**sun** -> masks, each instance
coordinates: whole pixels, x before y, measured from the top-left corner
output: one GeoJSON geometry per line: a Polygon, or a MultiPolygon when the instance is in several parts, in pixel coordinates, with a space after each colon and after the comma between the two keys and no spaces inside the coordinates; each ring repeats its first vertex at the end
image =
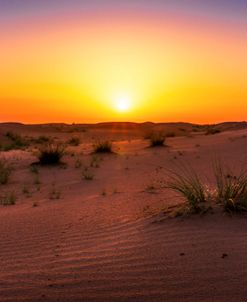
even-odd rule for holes
{"type": "Polygon", "coordinates": [[[125,96],[118,96],[117,98],[116,96],[115,103],[115,107],[117,111],[122,112],[126,112],[130,110],[131,104],[131,99],[129,97],[125,96]]]}

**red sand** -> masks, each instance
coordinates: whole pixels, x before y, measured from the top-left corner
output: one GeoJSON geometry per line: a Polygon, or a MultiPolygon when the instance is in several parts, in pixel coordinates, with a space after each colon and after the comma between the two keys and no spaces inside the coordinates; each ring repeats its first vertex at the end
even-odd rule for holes
{"type": "Polygon", "coordinates": [[[246,160],[247,143],[246,130],[224,132],[213,136],[197,135],[193,137],[177,137],[168,139],[169,148],[147,149],[147,142],[137,139],[115,143],[114,147],[118,154],[103,156],[98,168],[90,168],[95,177],[92,181],[82,180],[81,171],[73,166],[78,156],[86,166],[90,163],[90,144],[70,148],[77,154],[73,156],[66,156],[67,169],[54,168],[40,168],[40,192],[34,182],[34,176],[29,170],[29,164],[35,160],[32,154],[26,151],[11,151],[4,154],[15,168],[9,184],[0,187],[2,191],[15,191],[18,198],[15,206],[0,207],[0,301],[84,301],[107,302],[138,301],[221,302],[242,302],[246,300],[247,264],[247,221],[245,216],[230,216],[220,211],[202,216],[168,219],[161,222],[147,213],[156,212],[166,205],[180,202],[179,198],[171,192],[159,186],[166,177],[167,169],[180,160],[189,161],[212,180],[211,159],[216,153],[229,162],[241,166],[246,160]],[[48,199],[53,184],[61,193],[61,198],[57,200],[48,199]],[[153,195],[145,189],[152,184],[158,186],[153,195]],[[24,185],[31,191],[31,197],[27,197],[22,192],[24,185]],[[34,202],[38,203],[38,207],[33,207],[34,202]],[[84,155],[79,154],[84,149],[84,155]]]}

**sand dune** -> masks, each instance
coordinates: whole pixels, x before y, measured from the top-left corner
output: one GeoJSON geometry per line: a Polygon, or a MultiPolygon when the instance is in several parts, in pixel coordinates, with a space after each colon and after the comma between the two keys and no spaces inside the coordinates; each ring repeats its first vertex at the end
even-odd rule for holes
{"type": "MultiPolygon", "coordinates": [[[[163,207],[181,202],[178,197],[158,184],[166,178],[168,168],[179,160],[189,161],[211,178],[210,159],[216,153],[239,166],[245,161],[247,148],[246,129],[236,131],[228,131],[212,136],[196,134],[191,137],[175,137],[167,140],[168,148],[148,149],[147,144],[141,137],[128,141],[123,141],[113,144],[117,154],[103,156],[99,168],[92,168],[95,178],[91,181],[86,181],[81,178],[80,171],[74,167],[74,162],[78,155],[85,164],[91,163],[90,144],[83,144],[73,149],[76,155],[66,157],[67,169],[56,168],[40,168],[40,191],[37,191],[29,167],[35,158],[30,151],[15,151],[3,152],[5,157],[13,164],[15,169],[9,184],[1,187],[1,191],[14,190],[18,196],[16,206],[0,207],[0,301],[103,301],[148,301],[196,301],[208,301],[240,302],[245,301],[247,274],[246,250],[247,246],[247,221],[245,216],[230,216],[219,209],[212,214],[182,218],[161,219],[156,215],[163,207]],[[52,182],[61,192],[61,198],[57,200],[49,200],[49,194],[52,182]],[[32,193],[30,197],[23,196],[22,189],[25,184],[32,193]],[[150,183],[157,186],[152,194],[145,189],[150,183]],[[38,203],[38,207],[33,207],[34,202],[38,203]]],[[[112,136],[106,132],[105,136],[112,136]]]]}
{"type": "MultiPolygon", "coordinates": [[[[14,219],[15,231],[11,231],[11,227],[7,228],[9,236],[4,236],[1,241],[1,262],[5,264],[1,268],[1,301],[68,301],[242,301],[246,291],[246,259],[245,255],[247,238],[246,219],[232,219],[228,217],[212,217],[191,219],[183,221],[179,220],[156,224],[144,220],[119,224],[89,232],[85,234],[83,224],[72,222],[68,218],[59,224],[54,225],[48,221],[57,218],[53,213],[49,215],[47,210],[45,215],[49,228],[38,220],[32,221],[31,228],[27,223],[27,213],[23,212],[24,218],[14,219]],[[15,229],[18,222],[18,230],[15,229]]],[[[8,220],[11,225],[11,217],[8,220]]]]}

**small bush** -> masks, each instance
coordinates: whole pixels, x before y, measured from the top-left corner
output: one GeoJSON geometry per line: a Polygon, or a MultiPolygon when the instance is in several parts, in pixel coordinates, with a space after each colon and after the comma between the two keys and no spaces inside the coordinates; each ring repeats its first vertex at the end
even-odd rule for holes
{"type": "Polygon", "coordinates": [[[78,137],[71,137],[73,138],[69,139],[68,144],[72,146],[79,146],[80,144],[80,138],[78,137]]]}
{"type": "Polygon", "coordinates": [[[75,161],[75,168],[77,169],[81,168],[82,164],[82,162],[78,157],[75,161]]]}
{"type": "Polygon", "coordinates": [[[52,200],[56,200],[60,199],[61,195],[61,192],[53,185],[49,195],[49,199],[52,200]]]}
{"type": "Polygon", "coordinates": [[[82,172],[82,177],[86,180],[93,180],[94,178],[94,174],[91,172],[89,170],[86,166],[82,172]]]}
{"type": "Polygon", "coordinates": [[[9,178],[11,173],[11,168],[6,162],[1,159],[0,162],[0,184],[4,184],[8,183],[9,178]]]}
{"type": "Polygon", "coordinates": [[[151,147],[155,147],[164,146],[165,141],[166,137],[165,137],[164,133],[160,132],[153,132],[150,138],[150,145],[151,147]]]}
{"type": "Polygon", "coordinates": [[[40,179],[38,175],[36,175],[33,182],[34,185],[40,185],[41,183],[40,179]]]}
{"type": "Polygon", "coordinates": [[[208,127],[206,131],[205,135],[212,135],[220,133],[220,130],[214,127],[208,127]]]}
{"type": "Polygon", "coordinates": [[[22,192],[27,198],[29,198],[33,195],[32,194],[28,188],[27,187],[23,187],[22,192]]]}
{"type": "Polygon", "coordinates": [[[39,162],[42,165],[55,165],[61,163],[61,160],[65,153],[65,148],[63,145],[59,144],[47,144],[45,147],[40,149],[39,152],[38,156],[39,162]]]}
{"type": "Polygon", "coordinates": [[[39,171],[37,166],[35,165],[31,165],[30,168],[30,172],[34,174],[39,174],[39,171]]]}
{"type": "Polygon", "coordinates": [[[203,208],[202,204],[205,203],[206,199],[205,188],[199,177],[192,167],[183,165],[179,167],[179,172],[170,171],[170,178],[166,185],[166,187],[173,190],[178,193],[183,197],[184,197],[190,210],[195,213],[201,212],[203,208]]]}
{"type": "Polygon", "coordinates": [[[25,139],[21,136],[15,133],[11,132],[7,132],[5,135],[10,141],[10,143],[8,143],[3,146],[2,147],[3,150],[6,151],[18,149],[22,149],[28,146],[29,145],[26,139],[25,139]]]}
{"type": "Polygon", "coordinates": [[[90,166],[94,168],[98,168],[101,166],[99,164],[101,159],[97,156],[99,155],[93,154],[92,158],[91,159],[90,166]]]}
{"type": "Polygon", "coordinates": [[[234,174],[232,170],[225,165],[220,161],[216,161],[214,164],[214,171],[216,182],[216,199],[219,203],[223,204],[225,211],[230,212],[236,212],[247,211],[247,171],[245,170],[238,173],[234,174]]]}
{"type": "Polygon", "coordinates": [[[31,139],[32,142],[36,144],[43,144],[50,143],[52,142],[52,138],[47,136],[41,135],[41,136],[34,138],[31,139]]]}
{"type": "Polygon", "coordinates": [[[13,205],[15,205],[16,201],[16,196],[12,191],[11,193],[7,193],[4,195],[0,197],[0,204],[4,206],[13,205]]]}
{"type": "Polygon", "coordinates": [[[109,141],[104,141],[96,143],[93,147],[94,151],[94,153],[112,153],[112,143],[109,141]]]}

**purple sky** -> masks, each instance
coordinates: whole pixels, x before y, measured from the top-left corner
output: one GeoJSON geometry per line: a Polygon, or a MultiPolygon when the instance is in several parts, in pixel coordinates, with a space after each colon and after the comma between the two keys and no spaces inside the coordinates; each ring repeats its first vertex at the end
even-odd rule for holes
{"type": "Polygon", "coordinates": [[[63,11],[94,9],[106,9],[110,8],[114,9],[129,8],[137,8],[149,10],[161,10],[176,11],[188,13],[207,15],[215,17],[234,19],[237,21],[244,21],[247,14],[247,0],[166,0],[122,0],[124,1],[116,0],[37,0],[0,0],[0,16],[3,18],[14,17],[20,15],[24,16],[29,15],[52,13],[56,14],[63,11]]]}

